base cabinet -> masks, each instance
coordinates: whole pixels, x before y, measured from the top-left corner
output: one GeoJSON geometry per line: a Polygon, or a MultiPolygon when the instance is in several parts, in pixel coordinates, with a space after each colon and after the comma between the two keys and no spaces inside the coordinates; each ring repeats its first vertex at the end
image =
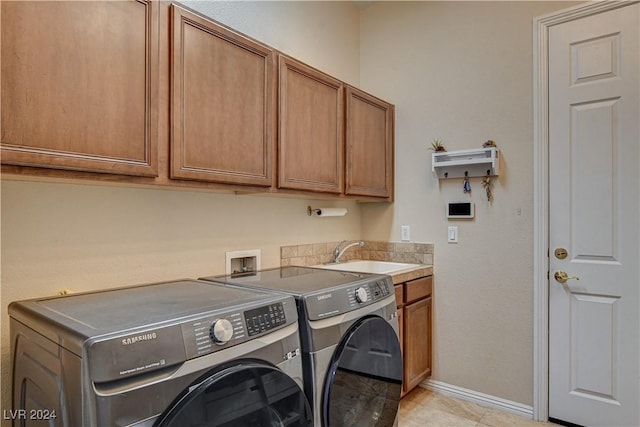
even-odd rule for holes
{"type": "Polygon", "coordinates": [[[398,308],[398,318],[400,329],[400,339],[403,356],[403,366],[404,370],[402,396],[406,394],[431,375],[432,355],[432,276],[427,276],[396,285],[396,296],[398,308]]]}

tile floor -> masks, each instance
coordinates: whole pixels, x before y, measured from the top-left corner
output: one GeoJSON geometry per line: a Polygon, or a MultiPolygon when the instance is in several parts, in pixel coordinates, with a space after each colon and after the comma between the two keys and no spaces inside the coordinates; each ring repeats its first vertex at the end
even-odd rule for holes
{"type": "Polygon", "coordinates": [[[484,407],[474,403],[462,400],[417,387],[402,399],[400,405],[400,412],[399,427],[522,427],[545,427],[556,426],[553,424],[536,422],[529,419],[495,409],[484,407]]]}

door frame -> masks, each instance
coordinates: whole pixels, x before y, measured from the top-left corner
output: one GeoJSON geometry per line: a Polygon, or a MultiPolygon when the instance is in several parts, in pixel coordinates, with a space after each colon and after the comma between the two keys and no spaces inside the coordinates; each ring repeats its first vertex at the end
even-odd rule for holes
{"type": "Polygon", "coordinates": [[[549,315],[549,160],[549,122],[548,118],[549,86],[548,72],[549,34],[550,27],[640,2],[640,0],[614,0],[610,1],[583,4],[534,19],[533,26],[533,182],[533,229],[534,233],[533,280],[533,326],[533,419],[546,422],[548,418],[549,392],[549,345],[548,341],[549,315]]]}

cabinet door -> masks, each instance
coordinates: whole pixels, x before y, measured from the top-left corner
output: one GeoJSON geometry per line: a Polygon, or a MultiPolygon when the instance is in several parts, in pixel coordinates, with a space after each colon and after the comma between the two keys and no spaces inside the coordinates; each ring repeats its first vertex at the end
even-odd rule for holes
{"type": "Polygon", "coordinates": [[[432,276],[426,276],[406,282],[404,286],[405,291],[404,300],[407,303],[411,303],[419,299],[422,299],[432,295],[432,282],[433,284],[432,276]]]}
{"type": "Polygon", "coordinates": [[[275,126],[275,66],[273,50],[197,15],[172,5],[172,21],[171,132],[171,177],[211,182],[264,186],[271,186],[273,174],[272,157],[275,126]]]}
{"type": "Polygon", "coordinates": [[[431,298],[427,298],[404,307],[404,335],[405,339],[404,344],[404,388],[407,392],[418,385],[431,374],[431,298]]]}
{"type": "Polygon", "coordinates": [[[348,87],[346,93],[346,185],[345,194],[391,198],[393,190],[393,123],[394,109],[392,105],[354,88],[348,87]]]}
{"type": "Polygon", "coordinates": [[[101,2],[26,2],[2,1],[1,6],[1,127],[2,163],[8,164],[144,176],[157,176],[158,80],[158,33],[159,5],[152,1],[101,2]]]}
{"type": "Polygon", "coordinates": [[[400,348],[403,353],[404,351],[404,309],[402,308],[398,308],[397,311],[397,318],[398,320],[399,332],[400,348]]]}
{"type": "Polygon", "coordinates": [[[279,61],[280,85],[279,112],[279,177],[278,184],[280,188],[295,189],[334,193],[341,193],[343,189],[343,153],[344,147],[343,124],[343,85],[340,81],[288,57],[281,55],[279,61]]]}

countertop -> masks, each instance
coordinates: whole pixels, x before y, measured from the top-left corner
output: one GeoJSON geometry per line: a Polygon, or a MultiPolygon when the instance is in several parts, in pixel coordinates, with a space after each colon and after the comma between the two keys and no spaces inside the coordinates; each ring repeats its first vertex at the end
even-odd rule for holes
{"type": "Polygon", "coordinates": [[[429,264],[421,264],[419,266],[389,274],[392,277],[394,285],[422,277],[429,276],[433,274],[433,266],[429,264]]]}

